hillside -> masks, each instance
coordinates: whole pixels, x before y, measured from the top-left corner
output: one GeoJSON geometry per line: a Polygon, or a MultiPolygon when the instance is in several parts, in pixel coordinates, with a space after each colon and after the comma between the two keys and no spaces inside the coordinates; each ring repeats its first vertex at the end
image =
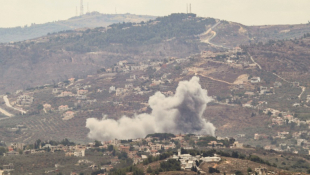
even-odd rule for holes
{"type": "Polygon", "coordinates": [[[0,28],[0,43],[15,42],[31,39],[43,36],[49,33],[53,33],[61,31],[69,30],[73,30],[81,28],[87,28],[106,27],[114,23],[131,22],[136,22],[138,23],[142,21],[146,21],[156,18],[152,16],[141,15],[127,14],[101,14],[97,12],[91,12],[93,13],[88,13],[82,16],[73,17],[67,20],[56,21],[42,24],[33,24],[30,26],[25,26],[10,28],[0,28]]]}
{"type": "Polygon", "coordinates": [[[205,30],[205,25],[211,25],[215,23],[215,19],[193,18],[188,17],[192,15],[179,14],[166,17],[162,17],[152,21],[137,24],[133,23],[117,24],[112,25],[108,28],[98,28],[91,30],[68,31],[50,35],[36,39],[12,44],[0,45],[0,68],[1,76],[0,92],[5,93],[9,91],[14,91],[18,89],[25,89],[29,87],[39,86],[43,84],[50,84],[68,79],[69,77],[82,78],[89,74],[93,74],[99,69],[103,67],[108,67],[123,59],[132,60],[163,59],[169,57],[185,57],[200,52],[195,36],[205,30]]]}
{"type": "Polygon", "coordinates": [[[285,25],[276,25],[254,26],[245,26],[245,25],[233,22],[222,21],[219,25],[213,29],[216,35],[212,40],[215,44],[222,45],[228,47],[236,47],[240,45],[255,44],[260,43],[258,42],[266,43],[270,40],[280,40],[293,39],[302,37],[306,33],[310,33],[310,24],[285,25]]]}

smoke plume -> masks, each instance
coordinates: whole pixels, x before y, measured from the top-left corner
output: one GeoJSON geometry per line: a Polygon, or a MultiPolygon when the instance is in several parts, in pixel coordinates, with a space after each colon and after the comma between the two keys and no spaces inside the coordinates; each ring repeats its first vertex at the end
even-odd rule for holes
{"type": "Polygon", "coordinates": [[[202,116],[207,104],[214,99],[207,95],[207,90],[201,88],[199,81],[199,77],[193,76],[190,81],[183,81],[179,82],[175,95],[170,97],[165,97],[161,92],[157,92],[149,98],[148,104],[152,110],[151,114],[145,113],[133,116],[132,118],[123,115],[119,120],[107,119],[105,116],[103,119],[99,120],[95,118],[89,118],[86,122],[86,126],[90,131],[88,135],[89,138],[104,141],[115,139],[125,139],[142,138],[151,133],[172,133],[176,134],[183,133],[204,134],[215,135],[215,128],[212,123],[206,121],[202,116]]]}

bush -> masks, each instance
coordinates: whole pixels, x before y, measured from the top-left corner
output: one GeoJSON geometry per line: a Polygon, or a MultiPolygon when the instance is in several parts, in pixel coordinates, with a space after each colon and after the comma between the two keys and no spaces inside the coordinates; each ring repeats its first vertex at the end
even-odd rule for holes
{"type": "Polygon", "coordinates": [[[219,173],[221,172],[217,169],[212,167],[209,167],[209,173],[219,173]]]}
{"type": "Polygon", "coordinates": [[[168,161],[164,161],[160,163],[160,168],[164,171],[179,171],[181,170],[181,166],[180,162],[174,159],[169,159],[168,161]]]}
{"type": "Polygon", "coordinates": [[[242,175],[244,174],[240,171],[238,169],[235,173],[235,175],[242,175]]]}

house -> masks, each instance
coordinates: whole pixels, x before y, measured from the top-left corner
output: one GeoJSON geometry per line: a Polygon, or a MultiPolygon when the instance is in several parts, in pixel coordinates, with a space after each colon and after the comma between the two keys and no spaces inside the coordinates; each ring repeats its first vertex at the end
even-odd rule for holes
{"type": "Polygon", "coordinates": [[[65,155],[67,157],[69,157],[74,156],[74,152],[66,152],[65,155]]]}
{"type": "Polygon", "coordinates": [[[20,95],[16,101],[17,104],[22,105],[31,105],[33,103],[34,99],[34,98],[28,95],[21,95],[21,97],[20,95]]]}
{"type": "Polygon", "coordinates": [[[168,92],[162,92],[162,94],[164,94],[166,96],[173,96],[175,94],[171,91],[166,91],[168,92]]]}
{"type": "Polygon", "coordinates": [[[307,95],[306,102],[308,103],[310,100],[310,95],[307,95]]]}
{"type": "Polygon", "coordinates": [[[261,139],[269,137],[265,134],[260,134],[256,133],[255,135],[254,133],[254,140],[258,140],[261,139]]]}
{"type": "Polygon", "coordinates": [[[136,80],[136,75],[130,75],[130,79],[136,80]]]}
{"type": "Polygon", "coordinates": [[[278,88],[282,86],[282,83],[277,81],[274,83],[274,87],[278,88]]]}
{"type": "Polygon", "coordinates": [[[121,146],[120,149],[121,152],[124,152],[129,153],[130,147],[128,146],[121,146]]]}
{"type": "Polygon", "coordinates": [[[268,90],[268,87],[260,86],[260,95],[261,95],[265,94],[268,90]]]}
{"type": "Polygon", "coordinates": [[[62,92],[63,91],[59,88],[53,88],[52,93],[53,94],[57,94],[62,92]]]}
{"type": "Polygon", "coordinates": [[[233,52],[237,53],[238,52],[242,52],[242,49],[239,47],[235,47],[233,50],[233,52]]]}
{"type": "Polygon", "coordinates": [[[126,84],[125,87],[127,89],[132,89],[133,88],[133,84],[131,82],[130,84],[126,84]]]}
{"type": "Polygon", "coordinates": [[[71,78],[67,80],[71,83],[74,83],[75,79],[76,78],[71,78]]]}
{"type": "Polygon", "coordinates": [[[85,149],[80,149],[82,150],[78,150],[74,151],[74,156],[79,157],[85,157],[85,149]]]}
{"type": "Polygon", "coordinates": [[[115,86],[111,86],[109,89],[109,93],[115,92],[116,90],[115,86]]]}
{"type": "Polygon", "coordinates": [[[128,79],[126,79],[126,81],[131,82],[136,80],[136,76],[134,75],[130,75],[130,78],[128,79]]]}
{"type": "Polygon", "coordinates": [[[73,96],[74,96],[72,92],[66,91],[64,91],[60,93],[59,97],[73,96]]]}
{"type": "Polygon", "coordinates": [[[261,82],[261,81],[260,77],[252,77],[250,80],[251,83],[257,83],[261,82]]]}
{"type": "Polygon", "coordinates": [[[74,112],[72,111],[68,111],[64,113],[63,116],[64,118],[61,120],[68,120],[73,118],[74,116],[74,112]]]}
{"type": "Polygon", "coordinates": [[[88,90],[81,89],[77,91],[77,94],[80,95],[84,95],[88,93],[88,90]]]}
{"type": "Polygon", "coordinates": [[[295,87],[299,87],[300,85],[300,83],[298,82],[292,82],[292,86],[295,87]]]}
{"type": "Polygon", "coordinates": [[[51,105],[46,103],[43,105],[43,108],[46,110],[50,110],[51,109],[51,105]]]}
{"type": "Polygon", "coordinates": [[[252,96],[256,94],[253,92],[247,91],[246,90],[245,95],[252,96]]]}
{"type": "Polygon", "coordinates": [[[8,165],[3,165],[3,171],[13,171],[14,170],[14,166],[13,163],[9,163],[8,165]]]}
{"type": "Polygon", "coordinates": [[[69,105],[62,105],[58,107],[58,110],[61,111],[65,111],[69,109],[68,106],[69,105]]]}
{"type": "Polygon", "coordinates": [[[287,115],[282,118],[289,120],[290,121],[291,121],[295,118],[291,115],[287,115]]]}
{"type": "Polygon", "coordinates": [[[272,119],[272,124],[275,125],[283,125],[285,121],[280,117],[277,117],[272,119]]]}
{"type": "Polygon", "coordinates": [[[116,96],[120,96],[125,94],[127,91],[126,89],[122,88],[117,88],[116,91],[116,96]]]}
{"type": "Polygon", "coordinates": [[[243,143],[238,143],[240,142],[236,141],[233,143],[233,147],[236,148],[243,148],[244,143],[243,145],[243,143]]]}

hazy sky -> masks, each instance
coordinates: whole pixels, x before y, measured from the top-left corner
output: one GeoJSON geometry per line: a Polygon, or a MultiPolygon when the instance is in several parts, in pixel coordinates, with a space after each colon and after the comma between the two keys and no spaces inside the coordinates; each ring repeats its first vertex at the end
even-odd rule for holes
{"type": "MultiPolygon", "coordinates": [[[[86,12],[88,3],[90,11],[97,11],[101,13],[115,13],[115,7],[118,14],[119,13],[129,13],[136,14],[162,16],[174,13],[186,12],[186,4],[191,2],[192,12],[198,14],[198,16],[211,17],[242,23],[248,25],[279,24],[295,24],[306,23],[310,18],[310,0],[84,0],[84,11],[86,12]]],[[[0,27],[9,27],[22,26],[33,23],[42,23],[67,19],[76,15],[76,7],[80,8],[80,0],[0,0],[0,27]]]]}

